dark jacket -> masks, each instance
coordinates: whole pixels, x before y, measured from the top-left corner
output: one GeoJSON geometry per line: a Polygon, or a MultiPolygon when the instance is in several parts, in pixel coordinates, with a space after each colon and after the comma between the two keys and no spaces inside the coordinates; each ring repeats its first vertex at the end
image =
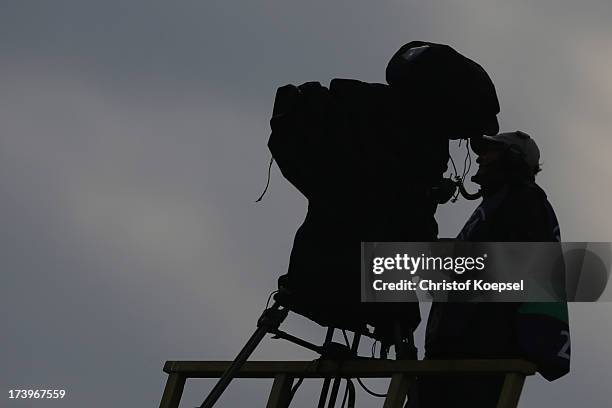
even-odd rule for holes
{"type": "MultiPolygon", "coordinates": [[[[429,317],[426,340],[426,354],[428,358],[527,358],[537,363],[542,374],[549,379],[557,378],[569,371],[569,331],[567,323],[567,307],[565,303],[540,304],[531,303],[434,303],[429,317]],[[558,355],[562,349],[568,357],[558,355]]],[[[555,214],[543,190],[534,183],[514,183],[505,185],[485,198],[469,219],[458,236],[460,240],[487,242],[551,242],[560,240],[559,227],[555,214]]]]}

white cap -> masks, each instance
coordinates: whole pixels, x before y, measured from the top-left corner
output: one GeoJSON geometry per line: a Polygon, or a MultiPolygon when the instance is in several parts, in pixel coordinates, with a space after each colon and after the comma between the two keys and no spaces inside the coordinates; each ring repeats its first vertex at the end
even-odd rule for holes
{"type": "Polygon", "coordinates": [[[530,168],[534,169],[538,167],[540,158],[540,152],[538,147],[534,140],[528,134],[521,131],[516,131],[514,132],[501,133],[491,136],[485,135],[479,138],[471,139],[472,148],[477,154],[484,149],[483,148],[486,142],[498,143],[509,147],[513,151],[519,154],[524,160],[530,168]]]}

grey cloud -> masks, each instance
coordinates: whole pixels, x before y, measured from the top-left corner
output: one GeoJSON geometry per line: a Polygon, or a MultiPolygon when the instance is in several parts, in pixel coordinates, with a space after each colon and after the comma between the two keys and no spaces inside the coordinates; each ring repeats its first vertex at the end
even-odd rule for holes
{"type": "MultiPolygon", "coordinates": [[[[249,334],[277,277],[286,270],[294,232],[305,214],[306,202],[273,167],[271,186],[262,204],[252,203],[264,186],[269,155],[266,146],[274,88],[280,84],[345,76],[382,82],[387,58],[400,44],[415,38],[449,43],[484,65],[496,82],[502,105],[501,128],[530,130],[543,149],[544,171],[539,177],[559,215],[564,240],[609,240],[611,227],[607,217],[609,161],[609,108],[611,103],[605,50],[612,36],[605,17],[611,7],[604,1],[583,3],[431,2],[426,4],[386,3],[375,9],[368,1],[349,4],[266,2],[92,2],[58,1],[45,3],[5,2],[0,17],[0,124],[0,211],[3,221],[0,252],[4,271],[2,288],[5,362],[16,369],[2,374],[1,383],[16,387],[35,383],[65,385],[72,397],[61,406],[109,406],[117,399],[107,391],[117,389],[125,405],[140,406],[157,404],[163,387],[162,362],[167,359],[231,359],[249,334]]],[[[550,394],[558,395],[560,406],[572,406],[587,394],[596,407],[606,397],[605,371],[611,364],[604,351],[612,332],[606,320],[609,305],[572,305],[574,374],[552,385],[530,378],[523,398],[524,404],[544,404],[550,394]]],[[[454,236],[475,205],[464,201],[442,207],[438,214],[442,236],[454,236]]],[[[245,401],[264,401],[270,383],[242,381],[233,386],[225,400],[228,406],[243,406],[245,401]]],[[[281,342],[266,340],[254,358],[311,359],[313,354],[281,342]]],[[[322,328],[294,317],[287,322],[290,331],[319,342],[322,328]]],[[[212,382],[188,382],[185,400],[198,403],[212,382]]],[[[297,406],[311,406],[307,391],[315,392],[316,384],[307,385],[298,395],[297,406]]],[[[464,151],[453,150],[456,161],[462,161],[464,151]]],[[[374,407],[378,402],[359,396],[374,407]]]]}

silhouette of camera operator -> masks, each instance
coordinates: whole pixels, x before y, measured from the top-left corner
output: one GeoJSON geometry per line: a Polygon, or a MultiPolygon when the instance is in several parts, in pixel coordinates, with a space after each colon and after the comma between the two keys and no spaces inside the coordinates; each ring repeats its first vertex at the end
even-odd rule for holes
{"type": "MultiPolygon", "coordinates": [[[[563,302],[542,302],[538,303],[433,303],[428,323],[426,341],[426,359],[525,358],[537,364],[538,370],[548,380],[557,379],[569,371],[570,351],[567,305],[563,302]]],[[[479,169],[471,179],[482,186],[483,199],[458,235],[458,240],[485,242],[560,242],[560,231],[556,216],[544,192],[535,182],[535,176],[540,170],[540,151],[534,140],[525,132],[517,131],[471,139],[472,148],[478,156],[479,169]]],[[[503,376],[466,376],[462,377],[435,377],[419,379],[419,408],[447,406],[495,407],[503,384],[503,376]]]]}

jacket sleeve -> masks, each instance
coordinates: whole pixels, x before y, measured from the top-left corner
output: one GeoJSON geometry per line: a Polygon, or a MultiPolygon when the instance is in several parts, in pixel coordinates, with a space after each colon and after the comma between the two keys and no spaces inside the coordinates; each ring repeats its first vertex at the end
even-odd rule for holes
{"type": "MultiPolygon", "coordinates": [[[[537,365],[539,373],[550,382],[569,373],[571,352],[570,335],[567,302],[529,302],[523,304],[517,309],[516,320],[519,348],[525,357],[537,365]]],[[[514,240],[518,241],[531,242],[556,242],[560,241],[559,227],[556,216],[550,204],[543,194],[523,201],[521,210],[516,213],[522,219],[516,220],[514,240]]]]}

